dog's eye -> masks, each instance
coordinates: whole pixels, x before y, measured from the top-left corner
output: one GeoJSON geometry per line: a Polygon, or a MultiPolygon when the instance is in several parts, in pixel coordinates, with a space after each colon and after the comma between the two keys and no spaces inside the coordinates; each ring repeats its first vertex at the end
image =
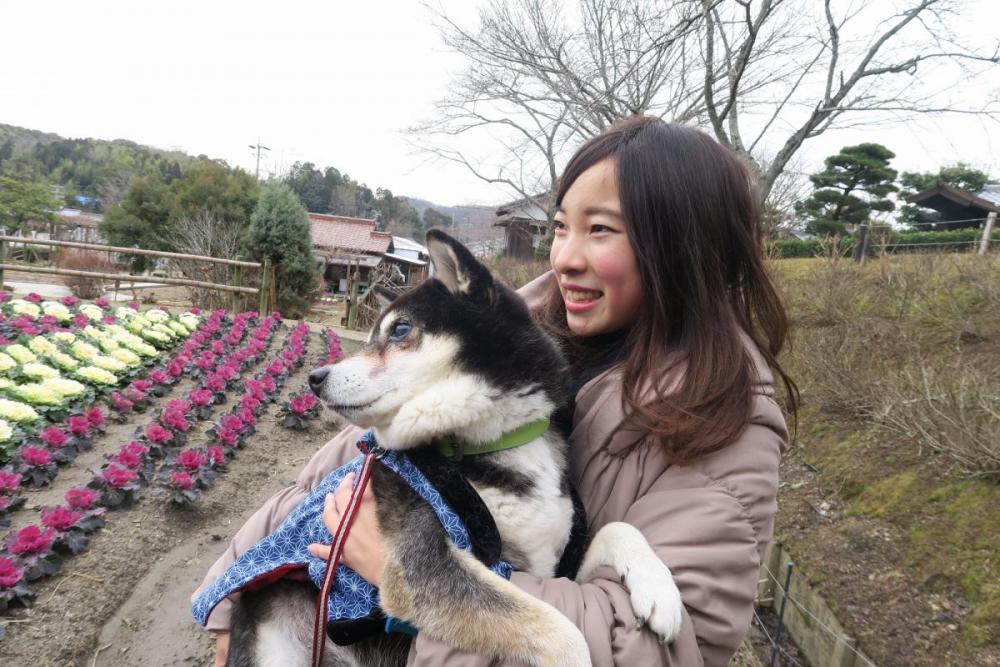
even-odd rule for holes
{"type": "Polygon", "coordinates": [[[408,336],[412,329],[411,325],[404,321],[398,321],[390,327],[388,340],[393,341],[402,341],[408,336]]]}

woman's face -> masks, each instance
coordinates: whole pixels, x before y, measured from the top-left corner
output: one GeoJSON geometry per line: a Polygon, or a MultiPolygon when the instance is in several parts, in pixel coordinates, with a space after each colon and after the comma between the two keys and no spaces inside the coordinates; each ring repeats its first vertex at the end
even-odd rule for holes
{"type": "Polygon", "coordinates": [[[614,160],[609,158],[595,164],[581,174],[567,190],[555,215],[553,243],[550,254],[550,264],[558,279],[560,292],[565,305],[569,330],[579,336],[590,336],[617,331],[631,325],[636,319],[641,301],[641,284],[636,262],[622,215],[614,160]]]}

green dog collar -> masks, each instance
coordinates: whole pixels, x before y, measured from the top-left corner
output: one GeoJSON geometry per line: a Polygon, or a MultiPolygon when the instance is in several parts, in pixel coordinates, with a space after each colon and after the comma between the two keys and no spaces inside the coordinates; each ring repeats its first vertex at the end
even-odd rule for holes
{"type": "Polygon", "coordinates": [[[445,457],[455,460],[460,460],[466,456],[491,453],[515,448],[531,442],[541,436],[549,429],[550,423],[549,419],[536,420],[504,434],[497,440],[485,443],[469,443],[461,442],[452,437],[436,441],[435,444],[445,457]]]}

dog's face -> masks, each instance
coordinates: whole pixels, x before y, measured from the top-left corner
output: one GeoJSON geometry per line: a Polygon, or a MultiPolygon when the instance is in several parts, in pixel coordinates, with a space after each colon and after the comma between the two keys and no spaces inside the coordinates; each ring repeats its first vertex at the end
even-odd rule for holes
{"type": "Polygon", "coordinates": [[[359,426],[393,434],[386,446],[404,448],[420,444],[419,439],[456,431],[465,422],[497,420],[491,413],[499,404],[508,404],[507,411],[538,409],[541,402],[547,403],[550,411],[564,400],[564,362],[555,345],[534,323],[522,299],[494,279],[463,245],[436,229],[426,237],[435,276],[385,306],[362,349],[351,357],[312,373],[309,382],[321,401],[346,419],[359,426]],[[508,405],[520,401],[518,408],[508,405]]]}

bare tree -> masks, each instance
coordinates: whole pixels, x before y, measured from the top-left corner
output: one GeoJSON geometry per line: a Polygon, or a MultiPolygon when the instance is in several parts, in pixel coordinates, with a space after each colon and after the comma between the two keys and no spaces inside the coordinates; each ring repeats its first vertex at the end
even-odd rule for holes
{"type": "Polygon", "coordinates": [[[997,100],[973,103],[950,99],[960,83],[964,85],[1000,61],[1000,51],[982,54],[962,45],[950,26],[961,19],[957,0],[909,0],[902,11],[895,11],[889,3],[810,2],[787,0],[734,0],[722,3],[702,0],[705,72],[720,72],[720,76],[706,76],[703,89],[707,118],[719,142],[752,159],[769,140],[779,147],[765,168],[760,169],[760,191],[765,197],[803,143],[834,127],[854,126],[910,118],[913,114],[942,113],[983,114],[997,118],[997,100]],[[743,120],[750,118],[754,132],[745,137],[743,120]],[[955,85],[940,89],[942,81],[952,81],[955,85]]]}
{"type": "MultiPolygon", "coordinates": [[[[229,259],[238,259],[240,250],[240,231],[239,226],[220,219],[205,210],[193,215],[179,219],[172,228],[173,242],[177,251],[183,253],[229,259]]],[[[231,285],[237,277],[235,273],[238,269],[227,265],[183,260],[171,260],[184,277],[204,281],[231,285]]],[[[233,297],[227,293],[221,293],[201,288],[189,288],[191,301],[205,308],[231,307],[233,297]]],[[[239,275],[240,284],[248,286],[259,286],[260,278],[259,271],[254,275],[239,275]]]]}
{"type": "Polygon", "coordinates": [[[656,113],[680,120],[694,119],[700,111],[698,80],[687,76],[689,65],[699,62],[699,54],[691,51],[686,39],[700,20],[700,9],[688,0],[585,0],[573,17],[555,0],[492,0],[480,13],[479,26],[469,30],[438,12],[445,43],[468,58],[470,64],[454,84],[451,95],[439,101],[435,119],[411,129],[422,141],[421,147],[442,158],[462,164],[483,181],[501,185],[521,197],[537,201],[538,193],[548,193],[557,177],[564,157],[575,145],[623,117],[639,113],[656,113]],[[466,147],[478,137],[490,137],[498,148],[480,156],[466,147]]]}
{"type": "Polygon", "coordinates": [[[760,194],[763,201],[804,142],[836,127],[882,122],[917,113],[975,113],[998,117],[998,99],[975,105],[951,99],[962,94],[961,86],[999,63],[998,52],[980,53],[961,44],[950,28],[959,15],[959,0],[907,0],[898,14],[888,2],[865,3],[823,0],[580,0],[572,6],[565,0],[492,0],[481,11],[475,28],[464,27],[437,11],[444,42],[469,61],[448,96],[438,102],[436,118],[412,129],[422,148],[441,158],[462,164],[478,177],[526,198],[550,190],[570,149],[622,117],[650,113],[676,122],[695,123],[710,128],[720,142],[742,154],[760,173],[760,194]],[[949,74],[956,85],[941,90],[940,76],[949,74]],[[476,152],[469,147],[477,141],[493,147],[476,152]]]}
{"type": "Polygon", "coordinates": [[[99,184],[98,189],[102,209],[106,211],[123,201],[129,190],[131,183],[135,176],[132,172],[125,170],[118,170],[106,176],[99,184]]]}

